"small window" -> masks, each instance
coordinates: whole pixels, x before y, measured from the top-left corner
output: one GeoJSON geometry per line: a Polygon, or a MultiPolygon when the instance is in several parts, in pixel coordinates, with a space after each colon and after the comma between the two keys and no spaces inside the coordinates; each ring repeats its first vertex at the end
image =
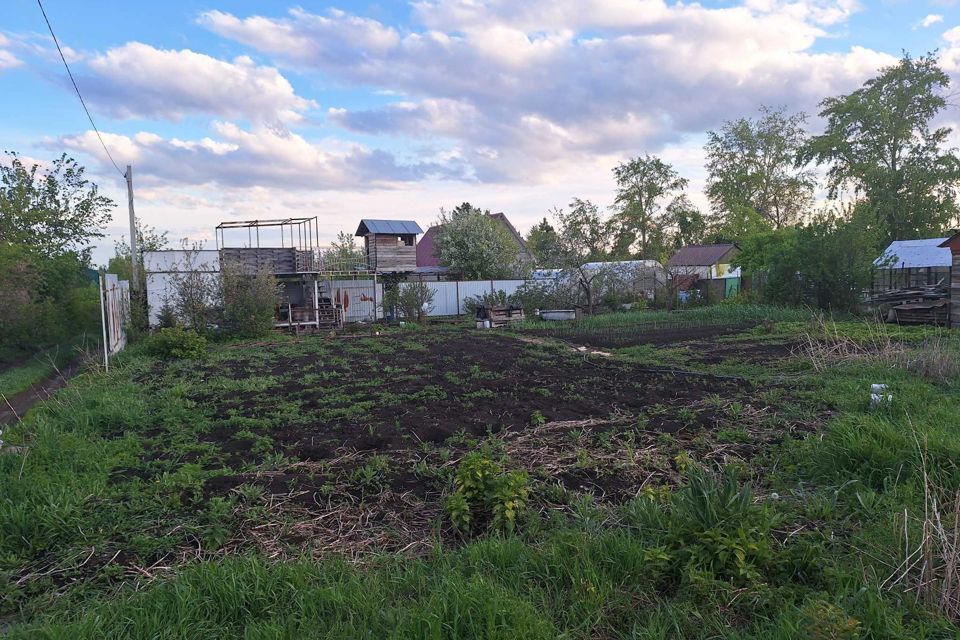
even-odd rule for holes
{"type": "Polygon", "coordinates": [[[411,247],[414,246],[414,235],[405,235],[400,237],[401,242],[405,246],[411,247]]]}

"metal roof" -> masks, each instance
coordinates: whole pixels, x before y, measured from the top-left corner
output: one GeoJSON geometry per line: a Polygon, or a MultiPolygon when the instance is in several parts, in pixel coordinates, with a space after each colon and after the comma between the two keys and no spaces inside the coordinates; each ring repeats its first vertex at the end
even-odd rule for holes
{"type": "Polygon", "coordinates": [[[355,235],[360,236],[368,234],[366,233],[379,234],[402,235],[411,234],[418,235],[424,233],[416,221],[399,220],[362,219],[357,231],[355,235]]]}
{"type": "Polygon", "coordinates": [[[690,245],[682,247],[675,252],[668,260],[668,267],[681,266],[711,266],[720,263],[723,258],[732,250],[737,248],[735,244],[729,243],[722,244],[702,245],[690,245]]]}
{"type": "Polygon", "coordinates": [[[874,261],[873,266],[899,269],[904,268],[949,267],[953,264],[950,250],[939,246],[947,241],[947,238],[893,241],[881,255],[874,261]]]}

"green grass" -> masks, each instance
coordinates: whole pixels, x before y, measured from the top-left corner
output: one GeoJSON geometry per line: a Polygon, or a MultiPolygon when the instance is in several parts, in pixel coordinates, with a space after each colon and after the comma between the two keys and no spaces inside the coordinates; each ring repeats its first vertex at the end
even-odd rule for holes
{"type": "Polygon", "coordinates": [[[36,354],[22,363],[0,371],[0,392],[8,398],[27,389],[33,385],[54,375],[57,368],[62,368],[77,357],[77,349],[90,348],[90,341],[84,337],[80,337],[36,354]]]}
{"type": "Polygon", "coordinates": [[[767,305],[727,304],[699,307],[674,311],[658,310],[640,310],[598,314],[584,317],[581,321],[561,322],[550,322],[530,319],[517,326],[521,329],[554,329],[568,327],[584,330],[629,327],[656,328],[674,328],[719,325],[739,325],[766,320],[777,322],[807,322],[811,317],[811,312],[806,309],[767,305]]]}
{"type": "MultiPolygon", "coordinates": [[[[610,508],[574,491],[554,490],[572,509],[528,515],[516,535],[482,537],[454,547],[440,544],[422,558],[376,555],[354,565],[337,558],[274,557],[249,546],[239,553],[218,553],[239,523],[232,518],[236,505],[260,495],[254,486],[227,498],[202,499],[201,484],[217,472],[217,458],[199,439],[209,427],[209,408],[189,399],[189,390],[202,385],[230,392],[270,393],[269,372],[236,385],[225,375],[193,380],[194,363],[184,361],[158,373],[151,358],[132,348],[109,375],[83,375],[53,404],[33,413],[10,437],[31,445],[28,455],[0,455],[0,598],[11,638],[766,638],[951,638],[958,633],[953,625],[901,587],[881,587],[903,559],[903,512],[912,541],[918,538],[924,505],[924,469],[946,497],[960,489],[960,382],[938,382],[880,358],[837,361],[821,373],[790,359],[766,367],[801,388],[800,399],[766,380],[753,364],[735,361],[695,367],[765,380],[754,392],[770,404],[769,417],[801,418],[816,409],[830,411],[829,421],[819,433],[769,446],[759,458],[729,467],[727,484],[699,480],[694,466],[678,489],[651,486],[640,497],[610,508]],[[139,556],[139,567],[184,548],[198,548],[206,550],[199,560],[165,561],[153,580],[125,567],[117,552],[139,556]],[[886,382],[895,398],[889,407],[873,412],[866,407],[870,383],[886,382]],[[113,482],[113,473],[146,465],[154,472],[149,481],[113,482]],[[163,376],[162,392],[142,388],[150,376],[163,376]],[[152,430],[159,424],[177,426],[156,436],[152,430]],[[753,495],[743,488],[752,479],[753,495]]],[[[617,354],[637,362],[683,366],[688,353],[633,347],[617,354]]],[[[735,424],[738,413],[719,397],[705,401],[733,421],[717,436],[725,443],[746,442],[750,434],[735,424]]],[[[784,312],[771,339],[798,339],[811,325],[784,312]]],[[[238,420],[237,431],[290,421],[297,413],[278,407],[276,415],[238,420]]],[[[835,326],[837,335],[869,343],[875,330],[852,321],[835,326]]],[[[278,351],[309,358],[321,352],[320,342],[282,342],[278,351]]],[[[385,467],[379,459],[356,471],[357,482],[377,485],[385,467]]],[[[207,358],[213,368],[229,366],[238,350],[218,344],[207,358]]],[[[904,334],[920,349],[939,335],[933,330],[911,329],[904,334]]],[[[249,350],[250,366],[270,365],[264,349],[249,350]]],[[[355,345],[343,351],[344,365],[373,346],[355,345]]],[[[756,342],[758,335],[731,337],[732,344],[756,342]]],[[[676,465],[686,468],[692,458],[678,454],[676,465]]],[[[482,379],[486,370],[460,377],[482,379]]],[[[668,404],[650,411],[675,412],[668,404]]],[[[936,344],[952,348],[953,337],[936,344]]],[[[415,332],[429,341],[430,329],[415,332]]]]}

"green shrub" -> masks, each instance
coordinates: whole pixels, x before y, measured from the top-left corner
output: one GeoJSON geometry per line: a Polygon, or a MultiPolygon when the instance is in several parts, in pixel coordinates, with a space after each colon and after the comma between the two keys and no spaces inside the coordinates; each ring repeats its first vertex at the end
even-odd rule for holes
{"type": "Polygon", "coordinates": [[[283,287],[269,271],[262,270],[252,274],[247,273],[239,264],[227,262],[221,265],[220,278],[220,295],[223,307],[223,324],[226,329],[238,337],[255,338],[266,336],[273,329],[275,322],[275,308],[283,287]]]}
{"type": "Polygon", "coordinates": [[[481,454],[472,454],[465,457],[458,466],[454,483],[455,490],[447,499],[445,507],[455,526],[463,532],[480,531],[485,525],[492,531],[500,532],[513,531],[527,504],[529,485],[528,476],[522,471],[505,472],[502,466],[481,454]]]}
{"type": "Polygon", "coordinates": [[[206,352],[207,342],[206,338],[198,334],[193,330],[180,327],[171,327],[161,329],[149,339],[147,349],[150,354],[163,359],[198,359],[203,357],[206,352]]]}
{"type": "Polygon", "coordinates": [[[507,293],[503,290],[498,290],[486,293],[479,295],[469,296],[463,299],[463,307],[468,315],[475,315],[478,307],[499,307],[506,306],[510,301],[507,293]]]}

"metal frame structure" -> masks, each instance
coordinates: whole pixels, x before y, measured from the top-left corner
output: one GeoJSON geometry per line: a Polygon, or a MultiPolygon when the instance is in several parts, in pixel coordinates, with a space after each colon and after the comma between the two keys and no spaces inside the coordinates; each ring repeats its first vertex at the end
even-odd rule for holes
{"type": "Polygon", "coordinates": [[[246,229],[248,233],[248,243],[246,247],[235,247],[239,248],[260,248],[260,228],[280,228],[281,248],[292,248],[300,250],[316,251],[319,247],[319,240],[318,217],[311,217],[242,221],[233,221],[221,222],[215,229],[215,235],[216,249],[226,248],[236,248],[226,246],[226,230],[246,229]],[[286,244],[286,234],[289,230],[289,245],[286,244]]]}

